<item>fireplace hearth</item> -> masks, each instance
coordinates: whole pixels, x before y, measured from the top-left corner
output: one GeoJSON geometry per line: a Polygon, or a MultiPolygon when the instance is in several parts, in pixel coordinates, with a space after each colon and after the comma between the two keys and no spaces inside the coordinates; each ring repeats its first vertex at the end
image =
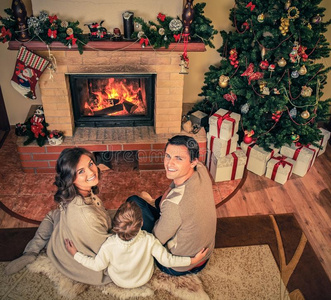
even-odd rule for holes
{"type": "Polygon", "coordinates": [[[90,74],[68,74],[72,100],[74,120],[76,127],[119,127],[142,126],[152,126],[154,122],[155,74],[90,74]]]}

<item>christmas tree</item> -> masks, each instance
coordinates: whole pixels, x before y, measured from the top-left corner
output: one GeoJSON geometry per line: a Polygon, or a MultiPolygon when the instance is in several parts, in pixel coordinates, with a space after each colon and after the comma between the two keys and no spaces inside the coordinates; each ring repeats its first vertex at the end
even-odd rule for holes
{"type": "Polygon", "coordinates": [[[329,106],[331,99],[320,101],[330,68],[326,68],[323,64],[323,58],[328,57],[330,52],[329,44],[324,35],[330,22],[323,20],[325,8],[319,7],[321,0],[300,1],[296,0],[235,0],[235,6],[230,12],[230,19],[235,30],[230,32],[220,31],[224,44],[217,50],[221,55],[221,60],[219,66],[211,66],[205,76],[204,84],[201,95],[205,99],[195,105],[192,111],[200,110],[212,115],[219,107],[241,114],[241,121],[239,127],[240,139],[248,143],[252,140],[266,149],[273,145],[278,148],[286,144],[290,144],[294,141],[304,145],[317,143],[320,139],[320,132],[317,126],[329,118],[329,106]]]}

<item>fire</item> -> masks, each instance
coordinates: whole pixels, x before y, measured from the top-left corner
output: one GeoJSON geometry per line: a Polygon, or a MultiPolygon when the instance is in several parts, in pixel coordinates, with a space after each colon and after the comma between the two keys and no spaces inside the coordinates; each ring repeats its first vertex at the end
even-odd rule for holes
{"type": "Polygon", "coordinates": [[[89,100],[85,104],[85,112],[89,115],[109,115],[113,116],[139,114],[146,114],[146,98],[144,89],[140,86],[141,84],[139,79],[123,79],[109,78],[107,85],[96,91],[95,90],[95,86],[99,86],[99,83],[93,82],[89,82],[89,100]]]}

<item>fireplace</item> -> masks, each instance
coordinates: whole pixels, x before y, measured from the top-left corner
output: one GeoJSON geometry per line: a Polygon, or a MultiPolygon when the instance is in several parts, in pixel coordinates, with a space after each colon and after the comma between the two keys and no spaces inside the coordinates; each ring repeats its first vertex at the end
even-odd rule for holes
{"type": "Polygon", "coordinates": [[[152,126],[154,122],[155,79],[156,74],[68,74],[72,101],[74,120],[76,127],[121,127],[144,126],[152,126]]]}

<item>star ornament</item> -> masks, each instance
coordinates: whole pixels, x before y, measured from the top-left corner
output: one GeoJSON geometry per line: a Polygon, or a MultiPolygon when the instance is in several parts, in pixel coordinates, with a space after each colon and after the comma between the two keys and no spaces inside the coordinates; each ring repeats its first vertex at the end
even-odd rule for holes
{"type": "Polygon", "coordinates": [[[248,84],[250,85],[252,80],[258,80],[263,78],[264,76],[265,75],[261,72],[254,72],[254,64],[252,63],[251,62],[245,72],[240,75],[243,76],[247,76],[248,78],[248,84]]]}

